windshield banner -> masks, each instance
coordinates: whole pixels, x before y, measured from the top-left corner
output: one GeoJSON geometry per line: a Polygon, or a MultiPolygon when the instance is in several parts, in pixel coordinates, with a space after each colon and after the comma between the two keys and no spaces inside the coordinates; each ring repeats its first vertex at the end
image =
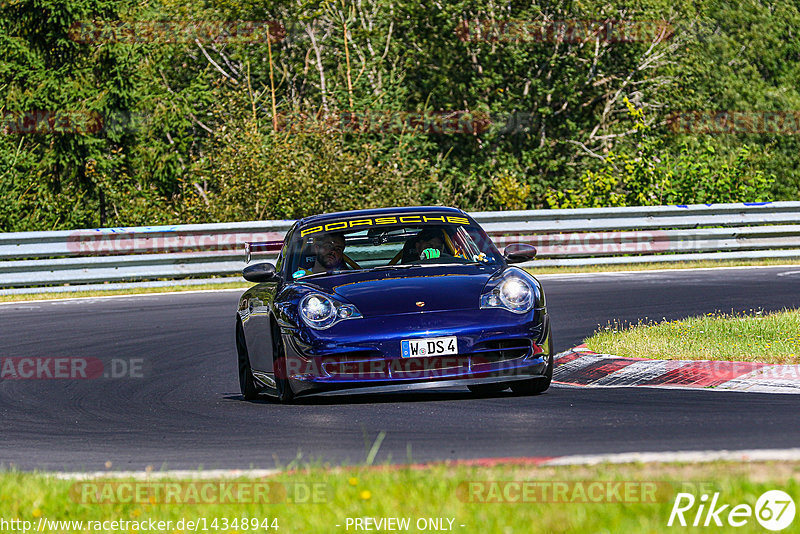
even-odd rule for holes
{"type": "Polygon", "coordinates": [[[468,225],[471,222],[465,217],[455,216],[443,214],[428,213],[426,214],[409,214],[398,216],[363,217],[355,219],[336,221],[324,224],[315,225],[301,230],[300,236],[304,237],[308,235],[322,232],[326,233],[331,232],[343,232],[354,228],[365,227],[375,227],[388,225],[409,224],[429,224],[433,223],[444,224],[468,225]]]}

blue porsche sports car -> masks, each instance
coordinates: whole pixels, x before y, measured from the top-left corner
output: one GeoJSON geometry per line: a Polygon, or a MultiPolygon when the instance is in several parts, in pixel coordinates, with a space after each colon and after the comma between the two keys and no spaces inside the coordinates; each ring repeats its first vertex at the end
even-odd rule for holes
{"type": "MultiPolygon", "coordinates": [[[[244,268],[244,279],[258,283],[241,296],[235,321],[240,388],[245,399],[253,399],[264,392],[288,403],[300,395],[466,386],[475,393],[488,394],[510,388],[519,395],[539,394],[549,388],[553,370],[553,348],[544,294],[538,281],[524,270],[509,265],[533,259],[537,249],[522,243],[509,244],[502,255],[479,225],[465,211],[441,206],[361,210],[308,217],[296,222],[284,238],[276,264],[258,263],[244,268]]],[[[248,243],[247,254],[269,248],[269,243],[248,243]]]]}

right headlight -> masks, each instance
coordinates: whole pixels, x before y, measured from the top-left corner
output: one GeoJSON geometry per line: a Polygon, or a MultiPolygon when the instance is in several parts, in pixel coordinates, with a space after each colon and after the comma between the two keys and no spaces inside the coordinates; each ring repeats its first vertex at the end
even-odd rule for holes
{"type": "Polygon", "coordinates": [[[319,293],[310,293],[301,299],[299,304],[300,314],[304,322],[312,328],[320,330],[326,329],[343,320],[350,319],[361,318],[361,315],[354,305],[342,303],[323,294],[319,293]]]}
{"type": "Polygon", "coordinates": [[[510,270],[504,275],[500,281],[494,284],[489,284],[487,290],[481,295],[480,306],[481,309],[490,308],[501,308],[519,314],[527,313],[534,307],[536,299],[536,291],[530,282],[521,276],[510,270]]]}

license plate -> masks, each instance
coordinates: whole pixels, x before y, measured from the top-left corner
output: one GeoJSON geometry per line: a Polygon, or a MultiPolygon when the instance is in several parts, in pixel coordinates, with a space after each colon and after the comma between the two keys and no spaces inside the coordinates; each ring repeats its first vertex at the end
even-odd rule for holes
{"type": "Polygon", "coordinates": [[[401,340],[401,352],[403,358],[412,357],[421,357],[445,355],[458,354],[457,345],[457,339],[454,335],[450,337],[428,338],[421,339],[405,340],[401,340]]]}

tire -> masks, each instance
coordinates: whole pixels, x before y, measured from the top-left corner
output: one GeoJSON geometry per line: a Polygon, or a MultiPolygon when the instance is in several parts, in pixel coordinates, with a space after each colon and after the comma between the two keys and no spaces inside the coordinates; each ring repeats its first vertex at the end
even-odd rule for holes
{"type": "Polygon", "coordinates": [[[243,331],[241,324],[237,319],[236,330],[236,345],[238,357],[239,380],[240,388],[243,398],[249,401],[258,398],[258,391],[252,371],[243,331]]]}
{"type": "Polygon", "coordinates": [[[478,395],[485,396],[496,394],[501,392],[509,388],[509,383],[502,383],[500,384],[476,384],[467,386],[470,391],[478,395]]]}
{"type": "Polygon", "coordinates": [[[549,358],[547,366],[545,370],[544,376],[512,383],[511,388],[515,394],[525,396],[537,395],[542,393],[549,389],[552,379],[553,373],[554,359],[552,337],[551,335],[548,342],[549,358]]]}
{"type": "Polygon", "coordinates": [[[285,347],[280,333],[280,329],[273,319],[272,324],[273,358],[273,370],[276,384],[277,396],[279,402],[285,404],[289,404],[293,402],[295,397],[291,384],[287,377],[288,375],[286,365],[285,347]]]}

